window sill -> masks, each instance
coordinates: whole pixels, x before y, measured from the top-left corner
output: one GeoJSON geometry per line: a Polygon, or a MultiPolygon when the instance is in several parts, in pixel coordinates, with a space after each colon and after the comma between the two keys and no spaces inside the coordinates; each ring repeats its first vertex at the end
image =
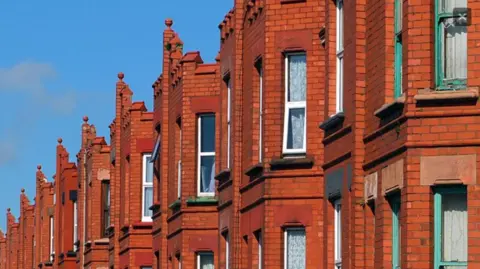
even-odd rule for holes
{"type": "Polygon", "coordinates": [[[332,116],[328,119],[322,123],[320,124],[319,128],[325,131],[329,129],[342,123],[344,122],[345,116],[344,112],[340,112],[332,116]]]}
{"type": "Polygon", "coordinates": [[[181,205],[181,201],[182,200],[178,199],[176,200],[168,206],[169,209],[174,210],[178,209],[181,205]]]}
{"type": "Polygon", "coordinates": [[[160,212],[160,208],[161,206],[159,202],[154,203],[151,207],[150,205],[149,209],[152,211],[152,218],[157,216],[160,212]]]}
{"type": "Polygon", "coordinates": [[[205,206],[212,205],[217,205],[218,203],[218,199],[215,197],[197,197],[193,198],[190,198],[186,201],[188,206],[200,206],[207,205],[205,206]]]}
{"type": "Polygon", "coordinates": [[[295,158],[282,158],[272,159],[270,162],[270,166],[272,170],[298,169],[303,168],[309,168],[313,167],[314,161],[312,157],[302,156],[303,157],[295,158]]]}
{"type": "Polygon", "coordinates": [[[391,115],[395,112],[403,109],[405,101],[405,96],[403,95],[394,100],[394,102],[387,104],[385,104],[374,112],[374,115],[379,118],[384,118],[390,115],[391,115]]]}
{"type": "Polygon", "coordinates": [[[414,100],[418,102],[436,102],[450,100],[454,101],[457,100],[459,101],[464,100],[473,100],[478,99],[479,95],[479,90],[475,87],[470,88],[458,90],[436,90],[438,91],[427,90],[420,92],[414,96],[414,100]]]}
{"type": "Polygon", "coordinates": [[[94,244],[97,245],[109,245],[110,240],[107,238],[104,238],[100,239],[94,240],[94,244]]]}
{"type": "Polygon", "coordinates": [[[247,169],[244,173],[246,175],[252,178],[257,178],[262,175],[264,168],[263,164],[262,163],[258,163],[254,165],[253,165],[248,168],[247,169]]]}
{"type": "Polygon", "coordinates": [[[231,170],[228,168],[221,171],[216,175],[213,177],[220,182],[220,184],[224,182],[229,180],[231,175],[231,170]]]}

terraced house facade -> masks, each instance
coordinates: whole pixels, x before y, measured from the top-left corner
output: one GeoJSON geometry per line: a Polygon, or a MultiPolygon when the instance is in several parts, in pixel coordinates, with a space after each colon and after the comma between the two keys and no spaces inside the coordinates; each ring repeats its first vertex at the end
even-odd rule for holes
{"type": "Polygon", "coordinates": [[[480,188],[478,183],[480,159],[480,106],[479,102],[480,67],[479,2],[472,0],[408,0],[361,1],[339,0],[236,0],[219,25],[220,50],[214,62],[205,64],[199,51],[184,52],[184,44],[171,19],[165,20],[162,71],[152,84],[154,111],[148,111],[143,102],[135,102],[125,74],[119,73],[115,88],[115,116],[110,127],[110,140],[96,136],[96,128],[85,116],[81,129],[81,146],[74,163],[59,138],[56,157],[56,173],[51,182],[37,166],[35,203],[31,204],[23,189],[20,196],[21,211],[18,220],[7,210],[7,231],[0,233],[0,269],[41,268],[164,268],[227,269],[274,268],[295,269],[312,268],[357,269],[391,268],[450,269],[480,268],[479,234],[480,188]]]}

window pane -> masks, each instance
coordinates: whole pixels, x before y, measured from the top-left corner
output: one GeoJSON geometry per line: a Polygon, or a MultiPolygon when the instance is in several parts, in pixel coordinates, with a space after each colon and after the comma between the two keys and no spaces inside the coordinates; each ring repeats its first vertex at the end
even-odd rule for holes
{"type": "Polygon", "coordinates": [[[403,0],[395,0],[395,32],[397,33],[401,32],[402,28],[403,12],[403,0]]]}
{"type": "Polygon", "coordinates": [[[302,269],[306,268],[306,247],[305,230],[287,230],[287,269],[302,269]]]}
{"type": "Polygon", "coordinates": [[[454,8],[457,7],[457,8],[461,7],[466,8],[467,6],[467,0],[439,0],[439,12],[441,13],[445,12],[448,13],[452,13],[454,8]]]}
{"type": "Polygon", "coordinates": [[[144,207],[144,216],[152,216],[152,212],[149,208],[153,205],[153,187],[145,187],[144,207]]]}
{"type": "Polygon", "coordinates": [[[202,253],[204,254],[200,254],[200,260],[199,258],[200,263],[199,267],[201,268],[199,269],[214,269],[214,259],[213,254],[209,253],[202,253]]]}
{"type": "Polygon", "coordinates": [[[201,117],[201,152],[215,152],[215,116],[213,115],[205,115],[201,117]]]}
{"type": "Polygon", "coordinates": [[[202,156],[200,162],[201,160],[200,173],[200,192],[205,193],[211,193],[215,192],[215,182],[214,178],[215,172],[215,156],[202,156]]]}
{"type": "Polygon", "coordinates": [[[305,126],[305,108],[295,108],[289,110],[288,123],[287,145],[287,149],[303,149],[304,144],[305,126]]]}
{"type": "Polygon", "coordinates": [[[443,227],[442,231],[443,261],[467,261],[468,251],[468,238],[467,233],[468,229],[467,225],[468,221],[467,204],[467,198],[465,194],[442,194],[442,219],[443,227]]]}
{"type": "Polygon", "coordinates": [[[289,75],[288,82],[289,80],[288,100],[289,102],[302,101],[306,101],[306,57],[303,53],[302,55],[292,55],[288,56],[289,64],[289,72],[288,77],[289,75]]]}
{"type": "Polygon", "coordinates": [[[443,26],[443,51],[444,55],[443,60],[445,81],[446,79],[448,84],[448,80],[457,79],[466,79],[467,73],[467,26],[462,26],[454,25],[454,18],[444,19],[443,26]]]}
{"type": "Polygon", "coordinates": [[[146,174],[145,177],[145,181],[149,183],[153,182],[153,163],[151,161],[152,157],[147,155],[146,160],[144,165],[146,166],[145,169],[146,174]]]}

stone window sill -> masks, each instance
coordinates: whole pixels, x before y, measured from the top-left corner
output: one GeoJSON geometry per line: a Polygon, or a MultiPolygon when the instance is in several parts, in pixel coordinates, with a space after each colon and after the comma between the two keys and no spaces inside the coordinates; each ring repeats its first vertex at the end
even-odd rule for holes
{"type": "Polygon", "coordinates": [[[295,158],[282,158],[272,159],[270,162],[270,166],[272,170],[298,169],[301,168],[309,168],[313,167],[314,161],[312,157],[302,156],[303,157],[295,158]]]}
{"type": "Polygon", "coordinates": [[[418,102],[434,102],[452,100],[473,100],[478,99],[479,95],[479,90],[476,88],[470,87],[472,88],[457,90],[445,90],[439,91],[425,90],[419,93],[414,96],[414,100],[418,102]]]}
{"type": "Polygon", "coordinates": [[[256,178],[261,175],[264,169],[263,165],[262,163],[258,163],[256,164],[251,166],[244,171],[244,174],[252,178],[256,178]]]}
{"type": "Polygon", "coordinates": [[[181,201],[182,200],[178,199],[176,200],[168,206],[168,208],[173,210],[178,209],[181,205],[181,201]]]}
{"type": "Polygon", "coordinates": [[[193,198],[194,197],[187,199],[187,205],[194,206],[202,206],[217,205],[218,203],[218,199],[215,197],[197,197],[193,198]]]}
{"type": "Polygon", "coordinates": [[[329,129],[342,123],[344,122],[345,116],[344,112],[340,112],[332,116],[328,119],[322,123],[320,124],[319,128],[325,131],[329,129]]]}
{"type": "Polygon", "coordinates": [[[399,110],[403,109],[405,101],[405,96],[403,95],[394,100],[394,102],[387,104],[385,104],[374,112],[374,115],[379,118],[383,118],[390,115],[399,110]]]}
{"type": "Polygon", "coordinates": [[[219,172],[214,178],[220,182],[221,183],[229,180],[231,175],[231,170],[228,168],[219,172]]]}

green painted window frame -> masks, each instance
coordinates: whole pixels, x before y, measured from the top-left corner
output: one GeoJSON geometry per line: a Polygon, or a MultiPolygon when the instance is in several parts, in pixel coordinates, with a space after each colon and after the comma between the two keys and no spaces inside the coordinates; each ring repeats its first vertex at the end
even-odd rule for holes
{"type": "Polygon", "coordinates": [[[399,269],[401,265],[400,266],[401,258],[401,232],[400,219],[401,201],[401,197],[400,193],[396,193],[391,195],[389,198],[390,205],[392,210],[392,269],[399,269]]]}
{"type": "Polygon", "coordinates": [[[395,43],[394,52],[394,97],[397,98],[401,96],[403,92],[402,74],[403,58],[403,43],[402,39],[403,27],[403,0],[395,0],[394,5],[394,45],[395,43]]]}
{"type": "MultiPolygon", "coordinates": [[[[434,190],[434,269],[443,269],[444,266],[467,266],[469,262],[450,262],[442,261],[442,232],[443,228],[442,217],[442,203],[443,195],[448,194],[462,194],[467,195],[467,191],[466,186],[444,186],[440,187],[435,187],[434,190]]],[[[468,197],[467,202],[468,204],[468,197]]]]}
{"type": "Polygon", "coordinates": [[[435,7],[434,5],[435,13],[435,74],[436,86],[437,90],[453,90],[466,87],[466,79],[459,79],[451,80],[449,84],[444,84],[444,67],[442,63],[442,59],[444,56],[442,50],[443,35],[442,32],[442,22],[446,19],[455,17],[452,12],[440,12],[440,5],[442,0],[435,0],[435,7]]]}

